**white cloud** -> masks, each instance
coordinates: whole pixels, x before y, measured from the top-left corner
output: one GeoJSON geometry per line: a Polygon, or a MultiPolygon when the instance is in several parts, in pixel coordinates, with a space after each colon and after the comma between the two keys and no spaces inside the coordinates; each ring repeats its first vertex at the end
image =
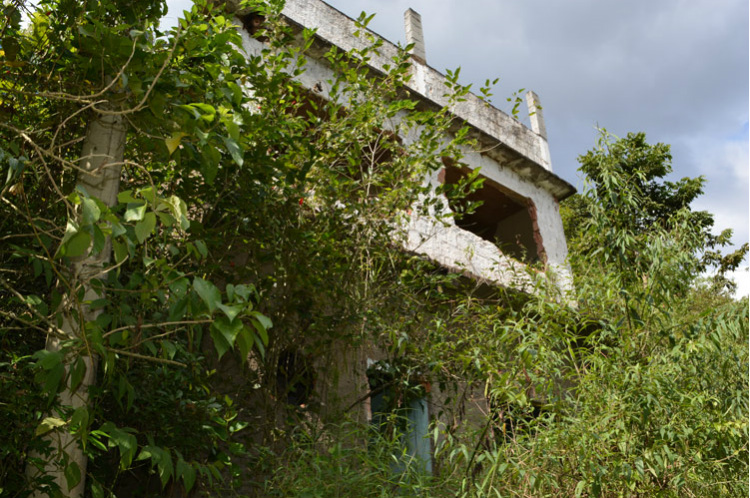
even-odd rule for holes
{"type": "Polygon", "coordinates": [[[719,233],[723,229],[732,228],[735,234],[734,241],[740,244],[750,239],[750,229],[748,187],[750,180],[750,146],[746,136],[742,139],[720,139],[706,134],[687,138],[687,146],[698,173],[707,176],[706,194],[695,203],[694,208],[714,213],[715,220],[715,232],[719,233]]]}
{"type": "Polygon", "coordinates": [[[730,277],[737,283],[737,288],[735,294],[736,298],[746,297],[750,297],[750,267],[746,266],[731,273],[730,277]]]}

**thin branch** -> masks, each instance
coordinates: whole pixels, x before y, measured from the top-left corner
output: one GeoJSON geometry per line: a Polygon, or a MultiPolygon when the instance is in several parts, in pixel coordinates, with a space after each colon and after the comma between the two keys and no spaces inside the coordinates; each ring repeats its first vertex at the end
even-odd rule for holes
{"type": "Polygon", "coordinates": [[[107,350],[114,353],[122,355],[153,362],[166,364],[186,368],[188,364],[171,360],[148,356],[123,350],[111,348],[108,347],[107,350]]]}
{"type": "Polygon", "coordinates": [[[118,332],[128,330],[153,328],[182,325],[193,325],[210,323],[214,320],[191,320],[187,321],[177,321],[135,325],[131,325],[115,328],[102,335],[102,338],[106,338],[118,332]]]}
{"type": "Polygon", "coordinates": [[[166,58],[140,102],[135,107],[119,111],[111,111],[102,109],[94,108],[97,113],[104,115],[108,114],[111,115],[122,115],[134,113],[140,111],[145,106],[150,94],[155,87],[164,71],[171,61],[179,41],[184,31],[180,30],[177,34],[166,58]]]}
{"type": "MultiPolygon", "coordinates": [[[[28,303],[23,295],[12,287],[4,278],[0,276],[0,286],[4,287],[9,292],[15,296],[20,302],[24,304],[29,311],[37,318],[47,324],[53,332],[62,337],[67,337],[68,335],[61,329],[60,329],[45,316],[36,310],[32,305],[28,303]]],[[[15,319],[31,326],[31,324],[16,316],[15,319]]]]}
{"type": "Polygon", "coordinates": [[[30,321],[28,321],[20,317],[16,314],[11,312],[7,312],[0,310],[0,315],[4,316],[14,321],[20,322],[24,326],[19,328],[19,330],[23,330],[34,329],[46,335],[50,332],[48,329],[43,328],[36,324],[30,321]]]}
{"type": "Polygon", "coordinates": [[[20,90],[9,90],[14,93],[25,96],[39,98],[44,98],[56,100],[61,100],[88,104],[84,109],[89,107],[94,104],[93,100],[98,99],[107,93],[122,76],[124,72],[129,65],[133,58],[137,47],[137,39],[134,39],[131,54],[115,76],[106,86],[94,94],[86,95],[74,95],[64,92],[31,92],[20,90]]]}

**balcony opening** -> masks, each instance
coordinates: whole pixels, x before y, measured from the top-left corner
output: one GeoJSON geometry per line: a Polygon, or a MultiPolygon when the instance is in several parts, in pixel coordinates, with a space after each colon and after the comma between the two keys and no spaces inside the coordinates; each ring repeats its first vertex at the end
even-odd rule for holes
{"type": "MultiPolygon", "coordinates": [[[[524,263],[533,263],[546,260],[536,219],[536,210],[532,201],[511,191],[494,181],[480,175],[483,180],[482,186],[462,199],[450,201],[450,208],[456,215],[457,226],[495,244],[506,254],[524,263]],[[473,212],[467,213],[467,207],[472,203],[481,203],[473,212]]],[[[439,178],[442,183],[450,185],[457,185],[468,176],[470,169],[449,165],[441,171],[439,178]]]]}

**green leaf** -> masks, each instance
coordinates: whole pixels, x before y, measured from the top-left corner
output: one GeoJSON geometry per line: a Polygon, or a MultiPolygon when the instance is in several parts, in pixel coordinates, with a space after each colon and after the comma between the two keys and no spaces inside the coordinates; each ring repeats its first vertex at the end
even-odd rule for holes
{"type": "Polygon", "coordinates": [[[231,139],[237,141],[240,139],[240,129],[238,123],[235,122],[232,115],[229,115],[222,119],[223,124],[224,124],[231,139]]]}
{"type": "Polygon", "coordinates": [[[158,212],[157,214],[160,221],[164,226],[169,227],[173,226],[176,220],[175,219],[171,214],[163,212],[158,212]]]}
{"type": "Polygon", "coordinates": [[[88,410],[86,406],[81,406],[76,409],[71,417],[70,425],[74,427],[84,428],[88,426],[89,416],[88,410]]]}
{"type": "Polygon", "coordinates": [[[260,337],[257,336],[257,334],[253,333],[253,337],[254,343],[257,347],[258,351],[263,359],[265,356],[265,347],[260,337]]]}
{"type": "Polygon", "coordinates": [[[236,141],[228,137],[223,137],[224,142],[230,154],[238,166],[242,166],[244,162],[244,159],[242,151],[236,141]]]}
{"type": "Polygon", "coordinates": [[[256,311],[255,311],[251,313],[253,317],[260,322],[261,325],[266,329],[268,329],[272,328],[272,321],[267,317],[261,313],[256,311]]]}
{"type": "Polygon", "coordinates": [[[85,225],[89,225],[94,223],[98,221],[101,215],[101,211],[95,200],[91,198],[85,197],[82,200],[82,220],[85,225]]]}
{"type": "Polygon", "coordinates": [[[157,465],[160,478],[161,479],[162,487],[165,487],[167,483],[173,475],[174,470],[171,455],[168,451],[163,451],[162,457],[157,465]]]}
{"type": "Polygon", "coordinates": [[[201,171],[206,181],[209,185],[212,185],[218,172],[219,165],[221,161],[221,154],[216,148],[211,145],[207,145],[201,152],[201,171]]]}
{"type": "Polygon", "coordinates": [[[117,198],[119,203],[124,204],[136,203],[143,202],[132,196],[132,190],[125,190],[118,193],[117,198]]]}
{"type": "Polygon", "coordinates": [[[192,465],[186,462],[180,457],[177,462],[175,476],[177,479],[182,478],[185,487],[185,491],[189,493],[193,486],[195,482],[196,478],[196,472],[192,465]]]}
{"type": "Polygon", "coordinates": [[[64,469],[64,473],[68,488],[68,490],[72,490],[74,488],[80,483],[81,479],[81,473],[80,469],[78,465],[75,461],[71,461],[64,469]]]}
{"type": "Polygon", "coordinates": [[[147,206],[145,201],[136,201],[138,202],[128,203],[126,211],[124,215],[124,221],[139,221],[144,218],[147,206]]]}
{"type": "Polygon", "coordinates": [[[183,296],[173,303],[169,310],[169,321],[177,321],[182,319],[185,315],[187,311],[188,298],[187,296],[183,296]]]}
{"type": "Polygon", "coordinates": [[[106,241],[106,237],[98,225],[92,225],[93,239],[92,254],[99,254],[104,248],[106,241]]]}
{"type": "Polygon", "coordinates": [[[105,496],[104,490],[102,486],[97,482],[92,482],[91,485],[91,489],[92,497],[95,498],[104,498],[105,496]]]}
{"type": "Polygon", "coordinates": [[[204,241],[200,240],[195,240],[195,246],[198,251],[202,257],[202,258],[206,258],[208,254],[208,250],[206,245],[204,241]]]}
{"type": "Polygon", "coordinates": [[[66,422],[58,418],[54,417],[46,417],[40,424],[35,431],[35,435],[37,436],[45,434],[59,427],[65,426],[66,422]]]}
{"type": "Polygon", "coordinates": [[[153,187],[146,187],[138,191],[140,195],[146,199],[150,204],[155,205],[157,200],[156,193],[153,187]]]}
{"type": "Polygon", "coordinates": [[[251,330],[243,325],[243,326],[236,338],[236,343],[239,350],[240,355],[242,359],[246,359],[252,348],[255,343],[254,336],[251,330]]]}
{"type": "Polygon", "coordinates": [[[212,326],[210,330],[210,333],[214,343],[218,356],[220,360],[226,352],[232,348],[232,347],[226,340],[222,333],[217,328],[212,326]]]}
{"type": "Polygon", "coordinates": [[[5,57],[10,61],[15,61],[21,46],[15,38],[11,36],[6,36],[2,38],[2,46],[4,53],[5,57]]]}
{"type": "Polygon", "coordinates": [[[65,243],[63,253],[66,256],[72,258],[82,256],[87,252],[91,242],[91,237],[86,231],[80,231],[75,234],[65,243]]]}
{"type": "Polygon", "coordinates": [[[234,287],[234,293],[241,297],[244,301],[248,301],[250,296],[253,291],[254,287],[243,284],[241,284],[234,287]]]}
{"type": "Polygon", "coordinates": [[[162,350],[164,354],[167,359],[173,359],[177,351],[175,344],[172,341],[164,340],[161,343],[162,350]]]}
{"type": "Polygon", "coordinates": [[[57,394],[60,384],[64,377],[65,373],[65,369],[61,362],[56,365],[47,371],[43,376],[43,381],[44,383],[43,390],[49,394],[57,394]]]}
{"type": "Polygon", "coordinates": [[[224,317],[220,317],[213,322],[211,335],[214,339],[215,345],[220,358],[228,350],[233,348],[237,337],[244,326],[240,320],[231,321],[231,322],[224,317]]]}
{"type": "Polygon", "coordinates": [[[155,228],[156,224],[156,216],[154,212],[146,213],[142,221],[138,222],[135,226],[135,232],[139,243],[143,243],[153,232],[155,228]]]}
{"type": "Polygon", "coordinates": [[[110,434],[110,440],[118,447],[120,454],[120,468],[124,470],[130,467],[138,447],[136,437],[122,429],[114,428],[110,434]]]}
{"type": "Polygon", "coordinates": [[[213,313],[221,302],[221,294],[217,287],[214,284],[199,277],[196,277],[193,282],[193,287],[208,308],[210,313],[213,313]]]}
{"type": "Polygon", "coordinates": [[[35,278],[42,274],[43,269],[43,266],[40,260],[36,259],[32,259],[32,265],[34,273],[35,278]]]}
{"type": "Polygon", "coordinates": [[[164,139],[165,143],[170,155],[176,150],[180,143],[182,138],[186,136],[186,133],[180,132],[174,132],[171,137],[164,139]]]}
{"type": "Polygon", "coordinates": [[[49,310],[47,305],[39,296],[31,294],[25,297],[26,304],[36,309],[39,314],[43,315],[47,315],[49,310]]]}
{"type": "Polygon", "coordinates": [[[236,304],[230,305],[218,304],[218,308],[223,311],[226,316],[230,322],[234,320],[247,306],[243,304],[236,304]]]}
{"type": "Polygon", "coordinates": [[[117,240],[113,239],[112,241],[115,258],[116,263],[120,263],[125,260],[128,256],[128,250],[126,244],[121,243],[117,240]]]}
{"type": "Polygon", "coordinates": [[[86,372],[86,364],[82,357],[78,357],[73,364],[70,373],[70,388],[71,392],[75,392],[80,385],[83,379],[86,372]]]}
{"type": "Polygon", "coordinates": [[[189,221],[187,218],[187,205],[183,200],[176,196],[172,195],[163,201],[168,205],[171,211],[173,216],[180,222],[180,226],[183,230],[187,230],[189,227],[189,221]]]}
{"type": "Polygon", "coordinates": [[[36,352],[32,357],[37,360],[37,365],[46,370],[49,370],[61,364],[63,357],[62,353],[58,351],[50,351],[45,349],[36,352]]]}
{"type": "Polygon", "coordinates": [[[264,345],[268,345],[268,337],[267,330],[271,328],[272,324],[271,320],[264,315],[256,311],[251,313],[253,318],[253,323],[264,345]]]}
{"type": "Polygon", "coordinates": [[[122,225],[116,217],[112,216],[108,216],[106,220],[110,222],[111,230],[111,235],[114,237],[118,237],[126,233],[127,233],[127,229],[122,225]]]}

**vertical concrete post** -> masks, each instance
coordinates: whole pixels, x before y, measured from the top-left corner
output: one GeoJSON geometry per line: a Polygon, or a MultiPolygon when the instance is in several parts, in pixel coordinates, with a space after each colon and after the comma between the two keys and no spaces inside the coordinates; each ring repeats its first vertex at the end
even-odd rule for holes
{"type": "Polygon", "coordinates": [[[421,18],[420,14],[410,8],[404,13],[404,19],[406,35],[406,43],[414,46],[409,51],[410,55],[419,62],[426,64],[426,53],[421,18]]]}
{"type": "Polygon", "coordinates": [[[526,93],[526,98],[532,130],[546,140],[547,140],[547,133],[541,105],[538,95],[531,90],[526,93]]]}
{"type": "Polygon", "coordinates": [[[540,151],[542,158],[542,164],[547,170],[552,171],[551,161],[546,127],[543,114],[542,109],[538,95],[531,90],[526,93],[526,98],[532,130],[540,137],[539,144],[540,151]]]}

